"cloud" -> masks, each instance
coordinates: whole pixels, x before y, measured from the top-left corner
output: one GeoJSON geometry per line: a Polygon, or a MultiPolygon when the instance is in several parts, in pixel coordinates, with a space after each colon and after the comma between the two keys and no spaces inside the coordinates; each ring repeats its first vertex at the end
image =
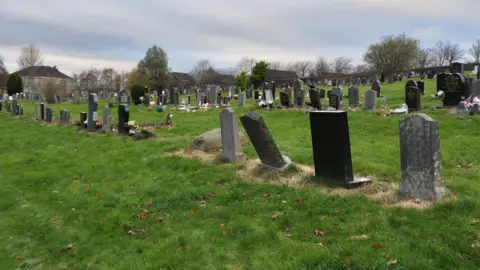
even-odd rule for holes
{"type": "Polygon", "coordinates": [[[16,70],[15,60],[21,46],[32,43],[40,47],[45,56],[45,64],[56,65],[63,71],[77,71],[88,68],[93,64],[111,65],[118,70],[132,68],[144,55],[147,48],[155,44],[163,48],[169,54],[169,65],[176,71],[189,71],[198,60],[209,59],[218,67],[233,66],[243,55],[270,61],[315,60],[319,55],[331,59],[337,56],[348,56],[360,64],[365,48],[385,35],[405,33],[417,36],[429,46],[438,40],[448,37],[464,44],[476,38],[473,25],[479,25],[480,21],[474,10],[476,0],[443,1],[433,0],[295,0],[250,0],[238,1],[216,0],[141,0],[137,1],[117,0],[84,0],[73,4],[69,1],[53,0],[5,0],[0,7],[0,24],[4,30],[0,31],[0,53],[5,57],[8,70],[16,70]]]}

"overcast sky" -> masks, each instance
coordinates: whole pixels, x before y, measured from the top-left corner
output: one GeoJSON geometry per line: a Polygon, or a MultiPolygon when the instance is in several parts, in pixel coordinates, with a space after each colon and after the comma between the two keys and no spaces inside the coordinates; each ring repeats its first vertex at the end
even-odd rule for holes
{"type": "Polygon", "coordinates": [[[134,67],[144,55],[147,48],[153,45],[161,46],[169,55],[169,65],[173,71],[189,72],[198,60],[208,59],[217,67],[227,68],[234,65],[243,55],[269,61],[315,60],[319,56],[331,59],[337,56],[349,56],[357,63],[362,62],[362,55],[368,45],[379,40],[381,36],[405,32],[421,39],[423,46],[429,47],[439,40],[460,43],[464,49],[468,49],[473,41],[480,37],[480,17],[478,13],[478,0],[268,0],[84,0],[80,1],[62,0],[2,0],[0,6],[0,55],[4,56],[7,69],[11,72],[18,70],[16,62],[21,47],[31,43],[40,48],[43,53],[45,65],[55,65],[67,75],[91,67],[101,68],[108,67],[126,71],[134,67]]]}

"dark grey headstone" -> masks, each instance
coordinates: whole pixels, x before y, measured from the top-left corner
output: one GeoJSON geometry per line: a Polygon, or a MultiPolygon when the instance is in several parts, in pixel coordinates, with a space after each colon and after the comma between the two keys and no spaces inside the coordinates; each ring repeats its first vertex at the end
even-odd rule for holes
{"type": "Polygon", "coordinates": [[[53,124],[53,112],[51,108],[47,107],[46,110],[46,119],[47,123],[51,124],[52,122],[53,124]]]}
{"type": "Polygon", "coordinates": [[[420,91],[421,96],[422,95],[425,95],[425,85],[423,81],[418,81],[416,82],[418,87],[420,91]]]}
{"type": "Polygon", "coordinates": [[[348,92],[349,106],[354,107],[358,106],[359,104],[359,89],[355,87],[350,87],[348,90],[348,92]]]}
{"type": "Polygon", "coordinates": [[[149,106],[150,102],[150,98],[149,94],[145,94],[147,95],[144,95],[143,100],[143,104],[147,106],[149,106]]]}
{"type": "Polygon", "coordinates": [[[324,89],[320,89],[319,93],[319,97],[320,99],[324,99],[326,96],[326,91],[324,89]]]}
{"type": "Polygon", "coordinates": [[[364,108],[367,110],[372,110],[376,108],[376,92],[372,90],[369,90],[365,92],[365,99],[364,108]]]}
{"type": "Polygon", "coordinates": [[[420,103],[420,96],[421,94],[420,89],[414,86],[410,86],[405,89],[405,103],[407,104],[409,111],[417,111],[421,110],[420,103]]]}
{"type": "Polygon", "coordinates": [[[241,147],[238,127],[238,123],[236,114],[234,110],[230,108],[226,108],[221,111],[220,116],[221,129],[222,149],[222,157],[223,159],[233,163],[238,162],[243,162],[246,160],[246,156],[243,152],[241,147]]]}
{"type": "Polygon", "coordinates": [[[11,114],[13,115],[17,115],[17,110],[18,100],[14,99],[13,98],[12,105],[12,109],[11,114]]]}
{"type": "Polygon", "coordinates": [[[340,107],[340,98],[336,95],[332,93],[329,97],[329,107],[334,108],[338,110],[340,107]]]}
{"type": "Polygon", "coordinates": [[[46,104],[42,103],[40,105],[40,119],[41,121],[45,121],[45,105],[46,104]]]}
{"type": "Polygon", "coordinates": [[[85,112],[81,112],[80,115],[80,120],[81,128],[85,128],[85,122],[87,119],[87,113],[85,112]]]}
{"type": "Polygon", "coordinates": [[[312,87],[309,91],[310,98],[311,102],[311,106],[316,109],[319,110],[321,110],[321,101],[319,96],[319,92],[317,91],[313,88],[312,87]]]}
{"type": "Polygon", "coordinates": [[[443,101],[443,106],[447,107],[452,106],[456,106],[462,101],[462,97],[465,97],[466,93],[465,92],[465,78],[461,74],[457,73],[453,74],[449,73],[441,73],[437,75],[437,91],[443,90],[445,94],[443,101]]]}
{"type": "Polygon", "coordinates": [[[333,94],[339,97],[339,100],[342,101],[343,99],[343,93],[341,88],[340,87],[336,87],[331,90],[331,94],[333,94]]]}
{"type": "Polygon", "coordinates": [[[295,82],[294,89],[295,101],[295,105],[301,107],[305,105],[305,93],[303,87],[303,81],[299,79],[298,78],[295,82]]]}
{"type": "Polygon", "coordinates": [[[90,95],[89,93],[88,106],[88,113],[87,118],[88,116],[87,126],[87,130],[90,132],[92,132],[96,130],[97,129],[96,125],[96,121],[95,116],[97,114],[98,104],[97,96],[95,93],[91,93],[90,95]]]}
{"type": "Polygon", "coordinates": [[[289,166],[290,162],[288,158],[282,156],[280,151],[274,141],[272,136],[267,127],[262,117],[257,114],[253,112],[248,112],[240,118],[243,125],[261,161],[262,165],[270,168],[278,170],[282,170],[289,166]]]}
{"type": "Polygon", "coordinates": [[[118,133],[121,135],[128,135],[129,133],[129,129],[127,126],[127,124],[129,120],[129,108],[128,104],[120,104],[118,108],[118,117],[119,121],[118,128],[118,133]]]}
{"type": "Polygon", "coordinates": [[[464,71],[464,65],[463,63],[455,62],[453,64],[452,62],[450,69],[452,74],[453,73],[459,73],[463,75],[464,71]]]}
{"type": "Polygon", "coordinates": [[[438,122],[424,114],[413,114],[408,117],[400,120],[400,143],[402,182],[399,187],[399,192],[401,196],[411,198],[416,198],[433,201],[439,201],[444,199],[448,192],[444,186],[441,173],[440,141],[439,137],[438,122]]]}
{"type": "Polygon", "coordinates": [[[377,81],[375,81],[373,82],[371,87],[373,91],[376,91],[377,97],[380,97],[380,83],[377,81]]]}

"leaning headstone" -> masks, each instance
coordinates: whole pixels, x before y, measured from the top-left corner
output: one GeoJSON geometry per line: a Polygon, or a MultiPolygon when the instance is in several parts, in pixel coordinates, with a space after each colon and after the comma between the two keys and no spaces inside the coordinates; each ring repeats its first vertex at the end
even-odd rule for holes
{"type": "Polygon", "coordinates": [[[319,110],[321,110],[321,102],[318,91],[314,90],[314,88],[311,88],[309,91],[310,98],[311,102],[311,106],[316,109],[319,110]]]}
{"type": "Polygon", "coordinates": [[[98,103],[97,96],[95,93],[91,93],[90,95],[89,93],[88,106],[88,112],[87,131],[92,132],[96,130],[96,122],[98,118],[97,117],[98,103]]]}
{"type": "Polygon", "coordinates": [[[437,75],[437,91],[444,90],[443,106],[447,107],[452,106],[456,106],[462,101],[462,97],[465,97],[465,78],[461,74],[457,73],[453,74],[449,73],[441,73],[437,75]]]}
{"type": "Polygon", "coordinates": [[[128,104],[120,104],[118,110],[118,117],[119,121],[118,128],[118,133],[121,135],[128,135],[129,133],[129,129],[127,126],[128,120],[129,122],[129,108],[128,104]]]}
{"type": "Polygon", "coordinates": [[[355,107],[359,105],[359,89],[355,87],[351,87],[348,89],[348,93],[349,105],[351,107],[355,107]]]}
{"type": "Polygon", "coordinates": [[[329,98],[329,107],[333,108],[338,110],[340,107],[340,99],[337,95],[333,94],[331,94],[329,98]]]}
{"type": "Polygon", "coordinates": [[[417,111],[421,110],[420,105],[420,97],[421,93],[419,88],[414,86],[408,86],[405,90],[405,103],[407,104],[409,111],[417,111]]]}
{"type": "Polygon", "coordinates": [[[374,81],[372,84],[371,88],[373,91],[377,91],[376,92],[377,97],[380,97],[380,83],[378,81],[374,81]]]}
{"type": "Polygon", "coordinates": [[[439,137],[438,122],[424,114],[413,114],[408,117],[400,120],[400,147],[401,159],[402,181],[399,187],[399,192],[401,196],[409,198],[415,198],[432,201],[439,201],[444,199],[448,192],[444,185],[441,174],[440,140],[439,137]]]}
{"type": "Polygon", "coordinates": [[[348,188],[355,188],[371,181],[363,178],[354,180],[350,144],[349,130],[347,112],[343,111],[316,111],[309,113],[315,173],[316,177],[334,180],[348,188]],[[326,132],[325,127],[336,127],[326,132]]]}
{"type": "Polygon", "coordinates": [[[109,111],[109,107],[107,106],[105,106],[103,110],[102,128],[102,131],[106,132],[110,132],[108,120],[109,111]]]}
{"type": "Polygon", "coordinates": [[[364,108],[367,110],[371,110],[375,109],[376,105],[376,92],[372,90],[369,90],[365,92],[365,99],[364,108]]]}
{"type": "Polygon", "coordinates": [[[46,119],[47,123],[51,124],[53,121],[53,113],[51,108],[47,107],[46,110],[46,119]]]}
{"type": "Polygon", "coordinates": [[[285,169],[291,164],[291,160],[287,156],[282,156],[280,151],[274,141],[272,136],[267,127],[262,117],[257,114],[253,112],[248,112],[240,118],[243,125],[261,161],[261,165],[271,169],[283,171],[285,169]]]}
{"type": "Polygon", "coordinates": [[[238,95],[238,106],[241,107],[245,106],[245,96],[243,92],[240,92],[238,95]]]}
{"type": "Polygon", "coordinates": [[[222,159],[226,160],[233,163],[238,162],[244,162],[246,159],[246,155],[243,153],[239,138],[238,123],[236,114],[234,110],[230,108],[224,108],[220,114],[221,131],[222,143],[222,159]]]}

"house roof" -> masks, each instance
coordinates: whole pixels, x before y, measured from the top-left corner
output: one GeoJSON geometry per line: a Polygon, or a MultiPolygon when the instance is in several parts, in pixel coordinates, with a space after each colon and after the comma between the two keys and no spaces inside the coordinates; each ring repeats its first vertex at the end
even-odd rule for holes
{"type": "Polygon", "coordinates": [[[279,70],[267,69],[266,79],[267,81],[286,80],[293,80],[298,78],[297,74],[295,72],[291,71],[279,70]]]}
{"type": "Polygon", "coordinates": [[[194,84],[195,82],[194,78],[189,74],[188,73],[176,72],[172,72],[172,75],[178,79],[179,80],[186,83],[194,84]]]}
{"type": "Polygon", "coordinates": [[[13,73],[23,77],[29,76],[36,77],[48,77],[64,79],[72,79],[72,78],[59,71],[56,66],[51,67],[49,66],[32,66],[20,70],[13,73]]]}

